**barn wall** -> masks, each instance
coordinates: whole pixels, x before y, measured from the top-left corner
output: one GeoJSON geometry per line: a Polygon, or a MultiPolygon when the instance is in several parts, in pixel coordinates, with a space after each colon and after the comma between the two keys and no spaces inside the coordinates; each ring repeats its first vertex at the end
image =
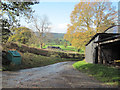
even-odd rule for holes
{"type": "Polygon", "coordinates": [[[91,63],[95,63],[95,61],[96,57],[95,57],[97,52],[96,51],[96,47],[98,47],[96,43],[93,43],[99,39],[99,34],[97,37],[96,35],[96,39],[95,37],[86,47],[85,52],[85,58],[86,62],[91,63]]]}
{"type": "Polygon", "coordinates": [[[93,43],[91,42],[90,44],[86,46],[85,53],[85,58],[86,62],[91,63],[93,63],[93,60],[92,53],[93,55],[92,46],[93,43]]]}
{"type": "Polygon", "coordinates": [[[86,46],[85,53],[85,58],[86,62],[91,63],[95,63],[95,51],[96,43],[95,45],[94,41],[95,40],[91,41],[91,43],[86,46]]]}

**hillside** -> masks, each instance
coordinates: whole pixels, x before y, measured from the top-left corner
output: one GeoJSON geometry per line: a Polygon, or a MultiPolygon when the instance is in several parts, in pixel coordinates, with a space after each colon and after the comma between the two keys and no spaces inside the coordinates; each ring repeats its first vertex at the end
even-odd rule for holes
{"type": "Polygon", "coordinates": [[[63,38],[65,33],[50,33],[52,34],[54,38],[63,38]]]}
{"type": "MultiPolygon", "coordinates": [[[[59,37],[59,39],[63,38],[65,33],[50,33],[54,39],[58,39],[59,37]]],[[[38,35],[38,32],[35,32],[36,35],[38,35]]]]}

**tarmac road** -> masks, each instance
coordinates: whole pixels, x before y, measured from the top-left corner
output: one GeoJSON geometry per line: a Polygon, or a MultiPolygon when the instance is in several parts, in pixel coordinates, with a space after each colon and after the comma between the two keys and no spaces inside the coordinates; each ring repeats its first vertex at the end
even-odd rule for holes
{"type": "Polygon", "coordinates": [[[73,61],[70,61],[66,62],[62,62],[46,66],[29,69],[26,69],[18,71],[4,71],[2,74],[2,84],[3,88],[110,88],[113,86],[108,86],[103,84],[105,83],[102,83],[96,80],[92,77],[88,76],[88,75],[77,70],[72,67],[73,61]]]}

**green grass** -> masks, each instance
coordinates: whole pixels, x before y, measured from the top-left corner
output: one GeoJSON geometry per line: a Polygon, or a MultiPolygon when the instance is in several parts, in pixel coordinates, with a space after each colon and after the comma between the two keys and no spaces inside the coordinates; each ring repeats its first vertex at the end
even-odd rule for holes
{"type": "Polygon", "coordinates": [[[96,79],[105,83],[105,84],[114,85],[119,85],[118,81],[119,83],[120,81],[120,73],[118,69],[114,67],[107,66],[99,64],[93,64],[87,63],[84,61],[80,61],[75,63],[74,62],[73,67],[81,71],[82,72],[86,73],[91,76],[95,77],[96,79]]]}
{"type": "Polygon", "coordinates": [[[15,65],[12,63],[9,65],[3,65],[3,68],[2,68],[4,71],[7,70],[11,71],[23,69],[30,68],[39,67],[48,65],[60,62],[69,61],[73,61],[78,60],[80,59],[69,59],[61,58],[57,56],[53,55],[50,57],[43,56],[30,53],[21,53],[22,59],[22,64],[20,65],[15,65]]]}
{"type": "MultiPolygon", "coordinates": [[[[55,46],[59,47],[63,50],[68,51],[72,51],[77,52],[77,49],[76,48],[72,46],[67,46],[65,49],[64,45],[46,45],[43,47],[44,49],[47,48],[49,46],[55,46]]],[[[79,54],[80,53],[84,53],[84,50],[80,50],[79,54]]]]}

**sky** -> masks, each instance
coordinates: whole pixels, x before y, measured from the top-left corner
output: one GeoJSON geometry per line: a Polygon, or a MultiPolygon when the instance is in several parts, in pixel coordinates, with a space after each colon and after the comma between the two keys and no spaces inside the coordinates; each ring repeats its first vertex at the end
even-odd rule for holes
{"type": "MultiPolygon", "coordinates": [[[[35,5],[32,7],[35,12],[34,14],[38,16],[43,17],[44,15],[48,17],[49,22],[51,22],[51,27],[52,27],[50,31],[52,32],[59,33],[66,33],[67,29],[67,24],[70,23],[70,15],[73,10],[74,10],[74,6],[79,2],[40,2],[40,3],[35,5]]],[[[21,23],[23,26],[27,24],[24,23],[21,23]]],[[[29,27],[28,23],[27,26],[28,27],[29,27]]]]}
{"type": "MultiPolygon", "coordinates": [[[[71,23],[70,22],[70,15],[71,13],[74,9],[75,5],[79,3],[80,2],[49,2],[45,1],[47,2],[43,1],[45,2],[39,2],[41,3],[32,6],[32,9],[35,10],[34,16],[35,15],[40,16],[40,17],[44,16],[44,15],[48,17],[49,22],[51,22],[51,27],[52,27],[50,31],[56,33],[66,33],[67,31],[67,24],[71,23]]],[[[22,26],[31,27],[31,24],[29,24],[25,23],[25,22],[22,18],[21,23],[22,26]]],[[[113,2],[113,6],[117,6],[117,2],[113,2]]]]}

